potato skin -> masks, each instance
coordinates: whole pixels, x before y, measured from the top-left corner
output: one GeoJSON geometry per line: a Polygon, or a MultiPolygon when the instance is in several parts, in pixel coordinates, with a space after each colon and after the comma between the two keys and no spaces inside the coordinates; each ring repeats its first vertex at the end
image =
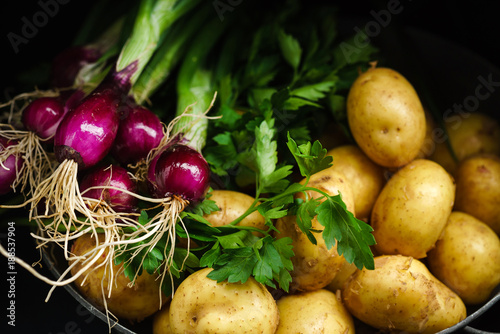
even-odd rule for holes
{"type": "Polygon", "coordinates": [[[349,280],[342,291],[343,300],[346,307],[352,314],[363,322],[381,330],[402,331],[409,333],[418,333],[431,334],[455,325],[466,317],[466,308],[460,297],[433,276],[422,262],[411,257],[399,255],[386,255],[375,257],[375,270],[358,270],[349,280]]]}
{"type": "Polygon", "coordinates": [[[500,283],[500,240],[496,233],[486,224],[466,213],[453,211],[450,216],[442,237],[436,244],[435,248],[428,253],[428,265],[432,273],[441,281],[459,295],[465,304],[476,304],[486,302],[494,288],[500,283]]]}
{"type": "Polygon", "coordinates": [[[171,334],[172,332],[170,326],[170,319],[169,314],[170,304],[165,304],[162,308],[162,309],[155,313],[154,318],[153,316],[152,333],[155,334],[171,334]]]}
{"type": "Polygon", "coordinates": [[[280,314],[280,322],[275,334],[304,333],[313,333],[332,334],[341,333],[346,334],[351,333],[355,333],[354,323],[351,315],[347,310],[340,299],[333,292],[323,289],[313,291],[305,292],[283,296],[277,302],[280,314]]]}
{"type": "Polygon", "coordinates": [[[462,161],[459,165],[455,175],[456,183],[456,195],[455,210],[467,213],[475,217],[488,225],[500,236],[500,157],[494,155],[482,154],[473,156],[462,161]]]}
{"type": "MultiPolygon", "coordinates": [[[[140,321],[158,311],[161,307],[170,298],[163,296],[160,302],[160,280],[157,280],[157,275],[150,275],[145,271],[136,280],[134,286],[129,287],[130,280],[122,273],[119,275],[115,275],[116,279],[113,283],[112,293],[110,298],[106,297],[107,309],[114,315],[121,319],[127,319],[133,321],[140,321]]],[[[107,293],[109,281],[107,277],[104,278],[104,267],[95,268],[105,259],[105,254],[90,269],[76,279],[75,285],[82,295],[99,309],[104,310],[103,298],[101,288],[101,282],[103,279],[103,286],[105,292],[107,293]],[[82,286],[82,282],[88,272],[88,276],[82,286]]],[[[76,240],[72,246],[72,253],[76,255],[83,255],[95,247],[96,244],[95,239],[88,234],[84,234],[76,240]]],[[[71,269],[72,276],[82,268],[82,264],[78,264],[71,269]]],[[[115,274],[120,270],[121,266],[113,265],[113,270],[115,274]]],[[[100,243],[104,239],[99,235],[100,243]]]]}
{"type": "MultiPolygon", "coordinates": [[[[467,115],[467,117],[461,117],[458,115],[450,116],[451,121],[445,121],[445,127],[450,143],[459,162],[474,155],[481,154],[489,154],[500,155],[500,125],[497,120],[481,112],[475,112],[467,115]]],[[[435,138],[440,140],[430,158],[432,160],[437,162],[453,175],[458,167],[458,163],[453,159],[447,145],[445,139],[435,138]]]]}
{"type": "MultiPolygon", "coordinates": [[[[275,226],[279,233],[274,234],[276,238],[290,237],[292,240],[293,250],[295,255],[291,258],[294,268],[291,273],[292,279],[290,286],[290,291],[309,291],[323,288],[333,279],[345,260],[344,256],[339,256],[336,246],[328,250],[321,234],[315,233],[317,245],[312,244],[305,234],[301,231],[296,222],[296,216],[286,216],[277,220],[275,226]]],[[[336,195],[340,192],[347,209],[354,214],[354,201],[351,186],[347,181],[345,175],[333,169],[329,168],[311,176],[308,185],[323,191],[331,195],[336,195]]],[[[312,221],[312,229],[323,230],[324,228],[315,217],[312,221]]],[[[321,196],[319,193],[309,191],[307,195],[316,198],[321,196]]]]}
{"type": "MultiPolygon", "coordinates": [[[[214,226],[218,226],[227,225],[240,216],[251,206],[254,201],[254,198],[244,193],[230,190],[212,190],[210,200],[214,200],[220,210],[203,216],[214,226]]],[[[243,219],[239,224],[242,226],[250,226],[258,228],[262,230],[266,230],[269,229],[265,225],[265,219],[257,210],[243,219]]]]}
{"type": "Polygon", "coordinates": [[[432,161],[424,159],[417,159],[396,172],[386,184],[380,194],[373,208],[371,218],[371,225],[374,230],[373,234],[377,243],[374,248],[378,254],[389,255],[401,254],[419,259],[425,257],[427,252],[433,248],[446,224],[454,203],[455,193],[455,187],[453,179],[441,166],[432,161]]]}
{"type": "Polygon", "coordinates": [[[336,293],[338,289],[339,290],[343,290],[342,289],[345,284],[354,273],[358,270],[355,264],[344,261],[338,271],[334,278],[325,288],[326,289],[332,292],[336,293]]]}
{"type": "Polygon", "coordinates": [[[188,276],[178,287],[171,301],[169,317],[172,334],[194,333],[199,334],[218,333],[216,334],[232,333],[236,334],[253,333],[274,334],[279,322],[279,313],[277,305],[270,292],[261,284],[251,277],[244,283],[230,283],[226,281],[219,283],[207,277],[212,268],[204,268],[188,276]]]}
{"type": "Polygon", "coordinates": [[[338,170],[345,175],[353,190],[356,218],[365,221],[369,220],[370,214],[377,197],[384,185],[386,180],[383,168],[372,161],[366,155],[357,145],[343,145],[332,149],[327,152],[333,159],[333,169],[338,170]]]}
{"type": "Polygon", "coordinates": [[[403,166],[410,162],[418,155],[424,141],[426,133],[426,122],[424,109],[414,88],[401,74],[389,68],[373,67],[361,74],[360,74],[351,87],[347,99],[347,114],[349,126],[356,142],[369,158],[379,165],[390,168],[395,168],[403,166]]]}

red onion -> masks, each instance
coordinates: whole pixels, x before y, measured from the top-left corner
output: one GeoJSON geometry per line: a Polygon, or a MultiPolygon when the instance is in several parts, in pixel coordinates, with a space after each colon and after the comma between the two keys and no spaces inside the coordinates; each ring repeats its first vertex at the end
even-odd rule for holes
{"type": "MultiPolygon", "coordinates": [[[[17,171],[21,169],[24,162],[22,158],[21,158],[16,155],[12,154],[6,158],[3,162],[3,168],[0,164],[0,196],[8,193],[12,190],[12,186],[17,177],[17,171]]],[[[0,136],[0,152],[9,146],[18,144],[16,141],[10,141],[5,138],[0,136]]]]}
{"type": "Polygon", "coordinates": [[[192,202],[198,202],[203,200],[209,188],[210,180],[210,172],[209,165],[201,154],[188,146],[180,144],[174,144],[160,154],[155,167],[155,181],[158,193],[163,197],[178,196],[185,200],[192,202]]]}
{"type": "Polygon", "coordinates": [[[72,86],[79,72],[85,65],[96,62],[101,57],[101,53],[99,50],[85,46],[75,46],[64,50],[57,55],[53,60],[51,70],[51,84],[55,87],[68,87],[72,86]]]}
{"type": "Polygon", "coordinates": [[[80,105],[66,114],[57,129],[54,139],[54,150],[56,157],[59,162],[70,159],[78,163],[79,169],[89,168],[95,165],[105,157],[110,150],[117,133],[119,122],[119,107],[127,98],[127,94],[130,88],[130,77],[135,71],[137,66],[135,62],[123,70],[117,73],[112,73],[91,93],[86,97],[80,105]]]}
{"type": "Polygon", "coordinates": [[[158,146],[163,136],[163,128],[160,120],[157,115],[148,109],[137,105],[132,105],[123,110],[123,117],[118,128],[118,132],[111,150],[111,155],[119,162],[125,165],[132,163],[136,163],[145,158],[152,149],[158,146]]]}
{"type": "Polygon", "coordinates": [[[80,103],[84,95],[83,91],[79,90],[62,92],[60,96],[54,97],[42,97],[33,101],[23,110],[22,117],[22,123],[27,130],[35,133],[39,137],[44,140],[46,140],[53,137],[59,124],[66,113],[80,103]]]}
{"type": "MultiPolygon", "coordinates": [[[[80,192],[82,193],[87,189],[91,187],[110,186],[127,190],[134,193],[137,191],[137,186],[135,181],[131,178],[126,169],[116,165],[113,165],[108,167],[95,169],[89,172],[85,175],[80,183],[80,192]]],[[[82,194],[86,197],[103,200],[109,204],[116,212],[136,212],[138,201],[136,197],[115,189],[92,189],[82,194]]]]}

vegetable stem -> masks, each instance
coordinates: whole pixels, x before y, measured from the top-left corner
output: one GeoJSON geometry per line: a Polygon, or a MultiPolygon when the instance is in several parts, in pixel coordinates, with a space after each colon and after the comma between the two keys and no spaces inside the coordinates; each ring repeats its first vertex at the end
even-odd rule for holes
{"type": "Polygon", "coordinates": [[[131,83],[134,84],[142,71],[158,46],[162,36],[171,25],[197,4],[199,0],[142,0],[134,23],[134,27],[131,35],[123,47],[116,65],[117,72],[121,71],[133,62],[138,61],[138,67],[136,72],[131,78],[131,83]]]}

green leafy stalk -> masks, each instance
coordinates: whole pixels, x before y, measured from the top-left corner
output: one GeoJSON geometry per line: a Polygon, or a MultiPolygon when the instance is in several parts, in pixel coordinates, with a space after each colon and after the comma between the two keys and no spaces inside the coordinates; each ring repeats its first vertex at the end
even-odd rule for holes
{"type": "Polygon", "coordinates": [[[134,95],[136,102],[140,104],[149,99],[168,78],[184,56],[187,49],[190,44],[188,42],[200,28],[204,22],[208,12],[204,10],[200,10],[186,20],[181,20],[175,25],[166,31],[165,36],[157,50],[142,72],[132,88],[132,94],[134,95]]]}
{"type": "Polygon", "coordinates": [[[131,76],[131,82],[133,85],[157,48],[165,31],[177,20],[197,4],[200,0],[141,0],[132,32],[121,51],[115,70],[120,71],[137,60],[137,71],[131,76]]]}
{"type": "MultiPolygon", "coordinates": [[[[327,151],[318,141],[299,145],[287,134],[288,139],[287,146],[297,162],[301,175],[307,179],[304,183],[290,183],[287,179],[292,166],[288,165],[277,168],[277,148],[275,136],[274,118],[264,119],[255,129],[255,142],[250,152],[255,162],[256,182],[256,199],[245,213],[230,223],[228,227],[238,228],[238,224],[247,216],[253,212],[258,211],[264,216],[269,227],[274,230],[272,220],[289,215],[295,215],[297,224],[313,244],[317,242],[313,234],[312,220],[316,217],[324,229],[320,232],[328,249],[336,245],[338,253],[344,256],[348,262],[353,263],[359,268],[374,269],[373,255],[369,246],[375,243],[371,227],[364,222],[355,218],[347,209],[340,194],[332,196],[307,184],[313,174],[331,167],[332,157],[326,155],[327,151]],[[323,195],[317,199],[309,198],[304,201],[295,200],[294,194],[307,191],[314,191],[323,195]],[[264,197],[259,196],[265,193],[270,196],[264,197]]],[[[276,239],[266,233],[264,238],[255,237],[240,227],[237,232],[219,237],[210,250],[204,254],[200,260],[200,264],[214,268],[209,277],[217,281],[244,282],[252,275],[257,281],[272,287],[276,287],[274,282],[278,282],[279,287],[287,291],[291,280],[291,257],[294,256],[290,238],[276,239]]]]}
{"type": "Polygon", "coordinates": [[[177,82],[177,92],[178,98],[176,116],[183,114],[188,115],[179,119],[174,128],[174,133],[179,132],[183,133],[184,138],[188,140],[190,146],[200,151],[205,146],[208,123],[208,119],[204,115],[208,109],[215,93],[215,88],[213,84],[214,74],[210,68],[207,68],[206,59],[207,55],[223,32],[225,25],[217,20],[211,20],[196,37],[186,55],[180,67],[177,82]]]}

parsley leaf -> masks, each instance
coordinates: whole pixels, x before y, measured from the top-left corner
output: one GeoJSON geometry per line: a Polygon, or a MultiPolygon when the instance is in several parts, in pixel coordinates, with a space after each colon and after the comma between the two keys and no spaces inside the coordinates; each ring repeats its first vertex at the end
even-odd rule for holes
{"type": "Polygon", "coordinates": [[[331,163],[333,159],[331,156],[327,156],[327,150],[323,147],[319,141],[315,141],[312,145],[308,142],[299,146],[298,147],[296,143],[290,136],[290,134],[287,134],[288,140],[287,145],[290,151],[293,155],[299,167],[302,177],[309,177],[314,174],[331,166],[331,163]]]}
{"type": "Polygon", "coordinates": [[[352,213],[346,209],[345,203],[342,201],[341,194],[333,196],[327,196],[325,200],[316,208],[318,222],[324,226],[323,237],[328,248],[333,247],[337,242],[337,250],[339,254],[344,256],[349,263],[353,263],[361,270],[364,266],[368,269],[374,269],[374,264],[373,255],[369,246],[375,244],[375,240],[372,234],[373,229],[363,221],[356,219],[352,213]]]}
{"type": "Polygon", "coordinates": [[[275,168],[278,161],[277,152],[277,144],[274,138],[275,132],[274,123],[274,119],[264,120],[255,130],[256,143],[255,147],[256,161],[258,172],[258,193],[279,192],[283,190],[288,186],[289,182],[286,177],[291,174],[292,165],[286,165],[277,169],[275,168]]]}
{"type": "Polygon", "coordinates": [[[302,48],[301,48],[298,40],[291,35],[286,34],[284,30],[280,28],[278,31],[278,42],[282,52],[282,54],[288,64],[296,71],[297,71],[300,64],[302,53],[302,48]]]}

